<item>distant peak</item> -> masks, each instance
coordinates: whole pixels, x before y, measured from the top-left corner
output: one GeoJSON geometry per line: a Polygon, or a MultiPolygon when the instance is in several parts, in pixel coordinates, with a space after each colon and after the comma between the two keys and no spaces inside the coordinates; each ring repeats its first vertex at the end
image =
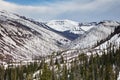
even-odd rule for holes
{"type": "Polygon", "coordinates": [[[53,21],[68,21],[75,22],[75,21],[67,19],[62,19],[64,20],[50,20],[53,21]]]}
{"type": "Polygon", "coordinates": [[[78,25],[80,23],[78,22],[73,21],[71,20],[65,19],[63,20],[52,20],[47,23],[50,24],[60,24],[58,25],[65,24],[69,24],[78,25]]]}
{"type": "Polygon", "coordinates": [[[120,23],[120,22],[119,22],[112,20],[104,20],[98,23],[99,25],[110,26],[118,26],[120,23]]]}

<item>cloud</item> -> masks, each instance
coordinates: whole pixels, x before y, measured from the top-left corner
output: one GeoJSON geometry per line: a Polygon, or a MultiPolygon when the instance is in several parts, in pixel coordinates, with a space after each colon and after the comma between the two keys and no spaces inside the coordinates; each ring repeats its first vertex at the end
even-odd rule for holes
{"type": "MultiPolygon", "coordinates": [[[[4,0],[0,0],[0,9],[2,10],[6,10],[11,12],[18,13],[22,15],[26,15],[25,16],[37,19],[48,20],[56,18],[60,16],[64,17],[63,18],[67,17],[63,15],[66,14],[70,14],[69,18],[70,17],[73,16],[71,17],[75,16],[76,12],[78,14],[82,14],[83,13],[87,14],[91,12],[104,12],[112,8],[116,3],[120,3],[120,1],[118,0],[86,0],[86,2],[83,0],[79,1],[81,0],[73,0],[61,1],[61,2],[59,1],[54,3],[53,1],[53,3],[49,3],[45,5],[29,6],[31,5],[27,6],[29,5],[20,5],[13,3],[8,2],[4,0]]],[[[79,16],[77,15],[77,16],[75,18],[79,16]]],[[[119,5],[120,5],[120,4],[116,4],[119,5]]]]}

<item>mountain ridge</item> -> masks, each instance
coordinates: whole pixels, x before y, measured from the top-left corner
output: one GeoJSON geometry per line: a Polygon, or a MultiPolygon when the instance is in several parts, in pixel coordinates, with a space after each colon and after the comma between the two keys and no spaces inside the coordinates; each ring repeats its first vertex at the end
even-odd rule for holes
{"type": "Polygon", "coordinates": [[[0,51],[2,58],[3,56],[3,61],[8,61],[11,59],[12,60],[31,59],[36,56],[42,56],[50,54],[55,51],[59,50],[61,48],[57,45],[62,44],[66,43],[66,41],[70,41],[68,39],[54,32],[47,29],[45,29],[46,25],[43,24],[45,23],[38,24],[40,25],[35,24],[32,22],[28,20],[22,18],[11,13],[5,12],[0,12],[0,22],[1,26],[0,31],[1,36],[0,45],[1,45],[0,47],[1,53],[0,51]],[[10,59],[8,57],[8,60],[6,55],[9,55],[10,57],[10,59]]]}
{"type": "MultiPolygon", "coordinates": [[[[70,54],[72,52],[68,50],[76,49],[79,50],[86,48],[85,49],[85,51],[88,51],[88,49],[92,49],[92,48],[97,42],[98,41],[105,39],[113,32],[114,32],[115,27],[119,26],[120,24],[120,22],[114,21],[102,21],[98,23],[97,22],[85,23],[76,22],[69,20],[54,20],[46,23],[35,21],[26,17],[4,11],[0,11],[0,60],[6,62],[10,60],[14,61],[15,60],[30,60],[43,56],[51,55],[53,52],[57,52],[67,50],[69,51],[70,54]]],[[[77,53],[74,53],[73,56],[77,53]]]]}

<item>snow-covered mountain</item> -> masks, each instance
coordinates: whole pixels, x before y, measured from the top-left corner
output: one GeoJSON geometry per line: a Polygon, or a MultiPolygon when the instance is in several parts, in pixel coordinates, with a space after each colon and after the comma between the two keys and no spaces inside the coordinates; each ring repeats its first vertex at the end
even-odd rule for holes
{"type": "Polygon", "coordinates": [[[0,60],[4,61],[15,60],[27,59],[31,59],[35,57],[51,54],[53,52],[61,49],[61,47],[59,47],[69,41],[68,39],[58,34],[53,31],[49,30],[48,26],[47,26],[43,23],[38,23],[40,22],[33,21],[30,19],[28,19],[23,16],[21,16],[4,11],[0,11],[0,60]]]}
{"type": "Polygon", "coordinates": [[[93,46],[98,43],[96,42],[100,42],[99,41],[104,39],[108,37],[108,35],[109,35],[114,31],[115,27],[120,25],[120,23],[116,21],[103,21],[99,23],[93,27],[81,36],[70,43],[69,43],[67,47],[69,47],[71,49],[81,49],[93,47],[93,46]]]}
{"type": "Polygon", "coordinates": [[[104,49],[108,49],[106,48],[110,46],[108,45],[114,46],[112,47],[119,48],[120,46],[120,26],[117,26],[114,31],[114,32],[110,34],[107,38],[101,41],[100,42],[95,48],[95,49],[99,49],[103,50],[104,49]]]}
{"type": "Polygon", "coordinates": [[[46,25],[47,25],[53,29],[60,32],[62,33],[60,34],[67,35],[67,37],[71,39],[72,40],[76,39],[77,38],[83,34],[94,26],[96,25],[84,24],[70,20],[51,20],[53,21],[49,21],[46,25]]]}
{"type": "MultiPolygon", "coordinates": [[[[28,59],[30,60],[34,58],[39,58],[37,57],[48,55],[55,51],[74,50],[76,49],[79,50],[86,48],[86,49],[90,48],[94,48],[98,49],[96,48],[103,44],[101,44],[96,47],[94,47],[97,43],[98,42],[102,40],[105,40],[113,31],[114,32],[115,27],[119,26],[120,24],[120,22],[114,21],[103,21],[98,23],[94,22],[90,23],[82,23],[76,22],[69,20],[53,20],[47,23],[38,22],[20,15],[15,14],[5,11],[0,11],[0,59],[1,61],[18,60],[23,60],[28,59]]],[[[119,41],[119,35],[117,34],[111,37],[114,37],[110,39],[115,40],[119,41]]],[[[106,44],[106,40],[103,45],[106,44]]],[[[70,53],[71,53],[71,51],[67,52],[70,53]]]]}
{"type": "MultiPolygon", "coordinates": [[[[92,38],[91,38],[88,39],[88,37],[88,36],[86,37],[85,38],[87,38],[88,40],[85,41],[81,41],[81,40],[85,40],[84,38],[84,37],[82,38],[81,39],[79,38],[75,40],[75,42],[71,42],[69,45],[69,48],[65,49],[67,50],[62,51],[60,57],[62,54],[64,58],[68,60],[66,61],[70,62],[75,59],[75,58],[79,56],[79,54],[84,53],[88,55],[94,54],[98,53],[96,54],[101,55],[105,52],[103,51],[107,52],[108,50],[108,53],[111,49],[115,48],[113,49],[116,50],[120,48],[120,23],[117,22],[117,24],[115,21],[116,25],[114,24],[115,25],[110,27],[111,24],[108,25],[110,26],[107,26],[108,24],[105,26],[103,27],[107,27],[109,28],[105,28],[101,27],[104,29],[99,28],[101,29],[99,31],[101,30],[104,31],[104,32],[101,32],[101,35],[100,32],[99,33],[98,35],[96,31],[95,33],[99,36],[95,38],[94,39],[93,37],[95,37],[95,35],[93,36],[92,34],[92,37],[92,38]],[[107,32],[109,32],[106,30],[110,30],[110,28],[112,32],[110,33],[106,33],[105,33],[104,28],[106,31],[107,32]],[[103,36],[103,34],[105,35],[109,35],[105,37],[105,36],[103,36]],[[74,43],[76,42],[76,46],[74,43]],[[89,44],[91,42],[93,43],[89,44]],[[82,42],[84,43],[79,43],[82,42]],[[104,39],[102,38],[104,37],[104,39]],[[88,43],[86,42],[88,41],[88,43]],[[97,41],[98,40],[100,41],[97,41]],[[67,55],[67,58],[66,57],[67,55]]],[[[94,28],[90,30],[91,31],[93,31],[94,28]]],[[[100,25],[102,25],[101,22],[100,25]]],[[[91,37],[90,35],[89,35],[90,37],[91,37]]]]}
{"type": "MultiPolygon", "coordinates": [[[[73,30],[77,29],[75,30],[79,29],[80,27],[79,28],[79,23],[74,21],[68,20],[54,20],[50,21],[46,24],[49,26],[54,29],[58,31],[62,31],[62,32],[70,30],[72,31],[73,30]]],[[[76,33],[76,31],[75,32],[73,31],[73,33],[76,33]]]]}

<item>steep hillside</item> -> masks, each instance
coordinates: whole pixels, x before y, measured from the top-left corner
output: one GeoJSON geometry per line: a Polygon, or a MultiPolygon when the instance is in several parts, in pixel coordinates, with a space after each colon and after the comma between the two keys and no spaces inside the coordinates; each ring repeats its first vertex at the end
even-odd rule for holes
{"type": "MultiPolygon", "coordinates": [[[[104,46],[108,41],[112,39],[112,41],[116,42],[118,41],[119,43],[119,34],[114,34],[113,36],[112,33],[117,32],[116,30],[116,27],[120,25],[120,23],[116,21],[103,21],[98,23],[94,22],[90,23],[80,23],[69,20],[54,20],[47,23],[47,26],[46,23],[38,22],[28,18],[19,15],[4,11],[0,11],[0,61],[4,61],[6,62],[12,60],[27,60],[36,59],[42,56],[50,55],[50,54],[54,52],[58,52],[57,54],[61,53],[66,54],[71,58],[77,56],[80,51],[82,52],[82,51],[86,52],[90,50],[88,49],[97,49],[101,46],[104,46]],[[111,37],[107,38],[111,35],[112,35],[111,37]],[[98,44],[99,42],[99,45],[95,45],[98,44]]],[[[117,28],[118,31],[120,29],[118,28],[117,28]]]]}
{"type": "Polygon", "coordinates": [[[46,28],[49,26],[47,26],[43,23],[39,23],[39,24],[36,22],[26,18],[25,17],[14,14],[4,11],[0,11],[0,58],[2,61],[17,60],[26,59],[30,59],[40,56],[42,56],[50,54],[55,51],[60,50],[61,47],[59,47],[67,42],[69,42],[69,40],[62,36],[46,28]]]}
{"type": "Polygon", "coordinates": [[[104,50],[102,49],[107,49],[109,45],[115,47],[115,48],[119,48],[120,44],[120,26],[117,26],[114,31],[114,32],[110,34],[107,38],[102,40],[99,42],[98,41],[98,46],[94,48],[96,49],[99,49],[104,50]]]}
{"type": "Polygon", "coordinates": [[[99,23],[98,24],[89,30],[77,39],[73,41],[69,44],[68,45],[67,47],[71,49],[81,49],[93,47],[95,44],[98,44],[96,43],[103,39],[107,38],[108,36],[109,35],[114,31],[115,27],[120,25],[120,23],[115,21],[104,21],[99,23]]]}

